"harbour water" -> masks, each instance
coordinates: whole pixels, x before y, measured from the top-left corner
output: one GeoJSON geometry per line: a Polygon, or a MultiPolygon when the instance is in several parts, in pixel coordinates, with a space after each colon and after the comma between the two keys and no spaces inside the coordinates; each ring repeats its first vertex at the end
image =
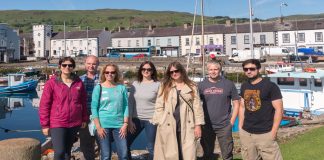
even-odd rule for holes
{"type": "MultiPolygon", "coordinates": [[[[12,138],[21,138],[25,137],[38,139],[41,143],[45,141],[46,137],[41,133],[41,129],[39,119],[38,111],[39,97],[35,91],[30,93],[8,94],[7,95],[3,94],[0,95],[0,140],[12,138]]],[[[131,149],[145,149],[146,143],[145,136],[145,132],[142,132],[139,136],[135,141],[131,149]]]]}

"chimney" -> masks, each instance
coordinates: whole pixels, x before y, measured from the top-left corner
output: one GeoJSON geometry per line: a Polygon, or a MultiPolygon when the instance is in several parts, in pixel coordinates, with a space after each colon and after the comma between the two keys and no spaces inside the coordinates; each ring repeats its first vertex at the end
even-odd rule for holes
{"type": "Polygon", "coordinates": [[[155,28],[157,27],[154,25],[149,25],[149,31],[151,31],[155,28]]]}
{"type": "Polygon", "coordinates": [[[191,23],[184,23],[184,29],[186,29],[191,26],[191,23]]]}
{"type": "Polygon", "coordinates": [[[124,30],[124,27],[119,26],[118,28],[118,32],[122,32],[120,31],[124,30]]]}
{"type": "Polygon", "coordinates": [[[231,20],[226,20],[226,26],[231,26],[231,20]]]}

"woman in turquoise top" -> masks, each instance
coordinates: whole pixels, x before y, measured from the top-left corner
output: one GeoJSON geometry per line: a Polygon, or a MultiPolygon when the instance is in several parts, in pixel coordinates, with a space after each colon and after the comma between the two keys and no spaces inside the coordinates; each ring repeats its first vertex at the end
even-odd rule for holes
{"type": "Polygon", "coordinates": [[[92,98],[91,108],[92,114],[96,128],[96,137],[97,141],[100,145],[101,155],[101,160],[111,160],[111,144],[114,138],[116,145],[118,157],[119,160],[127,160],[127,141],[126,141],[128,122],[128,99],[127,90],[125,86],[120,83],[120,76],[118,67],[114,64],[108,64],[103,68],[100,76],[101,78],[101,85],[97,85],[94,89],[93,93],[92,98]]]}

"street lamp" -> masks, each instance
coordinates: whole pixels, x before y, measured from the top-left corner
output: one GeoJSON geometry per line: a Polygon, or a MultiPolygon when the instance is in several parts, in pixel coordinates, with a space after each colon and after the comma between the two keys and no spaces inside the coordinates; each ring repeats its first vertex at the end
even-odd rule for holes
{"type": "Polygon", "coordinates": [[[280,7],[280,19],[282,23],[283,21],[283,16],[282,11],[282,7],[285,6],[287,7],[289,5],[285,2],[281,2],[280,7]]]}

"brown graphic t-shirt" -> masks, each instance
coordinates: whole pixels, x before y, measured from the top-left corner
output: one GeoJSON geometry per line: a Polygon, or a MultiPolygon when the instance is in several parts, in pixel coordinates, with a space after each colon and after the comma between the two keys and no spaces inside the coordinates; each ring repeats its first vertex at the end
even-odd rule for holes
{"type": "Polygon", "coordinates": [[[271,102],[278,99],[282,99],[282,95],[278,86],[272,82],[266,79],[262,79],[259,83],[255,84],[254,85],[248,82],[242,84],[241,89],[241,96],[243,97],[245,106],[245,116],[243,125],[243,129],[249,133],[260,134],[269,132],[272,129],[274,116],[275,111],[271,102]]]}

